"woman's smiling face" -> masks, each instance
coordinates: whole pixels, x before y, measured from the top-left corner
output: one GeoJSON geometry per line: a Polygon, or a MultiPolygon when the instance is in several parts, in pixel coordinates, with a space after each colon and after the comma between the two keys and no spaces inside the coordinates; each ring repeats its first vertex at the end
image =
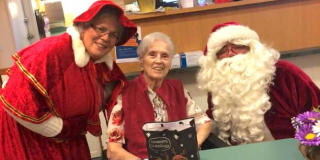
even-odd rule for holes
{"type": "Polygon", "coordinates": [[[110,52],[118,41],[119,40],[113,36],[115,36],[119,35],[119,28],[117,27],[117,23],[115,19],[109,16],[101,16],[92,24],[86,29],[82,32],[82,37],[84,45],[86,49],[86,50],[92,59],[96,60],[101,58],[110,52]]]}
{"type": "Polygon", "coordinates": [[[146,81],[155,81],[162,80],[165,78],[171,67],[172,60],[172,56],[170,53],[168,44],[164,42],[161,40],[157,40],[148,46],[148,49],[144,56],[140,59],[144,72],[144,75],[146,79],[146,81]]]}

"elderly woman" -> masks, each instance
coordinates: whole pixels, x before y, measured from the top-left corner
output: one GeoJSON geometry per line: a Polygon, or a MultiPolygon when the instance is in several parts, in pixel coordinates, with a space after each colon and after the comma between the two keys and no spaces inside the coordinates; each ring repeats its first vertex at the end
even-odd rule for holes
{"type": "Polygon", "coordinates": [[[121,96],[118,97],[117,104],[113,109],[110,119],[107,133],[109,137],[107,155],[111,159],[131,159],[148,158],[145,138],[142,129],[142,125],[147,122],[160,121],[173,121],[190,117],[195,117],[195,121],[197,126],[197,133],[198,147],[200,147],[211,131],[211,121],[202,111],[184,88],[181,81],[165,79],[171,67],[172,60],[174,53],[174,47],[172,42],[169,37],[164,34],[157,32],[148,35],[143,39],[138,48],[138,52],[140,61],[140,65],[143,70],[140,75],[131,81],[126,89],[121,96]]]}
{"type": "Polygon", "coordinates": [[[0,137],[0,159],[17,159],[21,160],[34,159],[90,159],[89,148],[84,134],[88,131],[96,136],[101,135],[99,115],[99,110],[112,109],[117,96],[126,83],[123,73],[113,61],[109,52],[117,45],[123,44],[136,33],[136,26],[125,17],[122,9],[110,1],[97,1],[91,5],[89,9],[74,19],[74,26],[68,28],[67,33],[54,37],[44,39],[35,44],[24,49],[13,55],[15,63],[8,71],[9,79],[4,89],[0,91],[0,124],[1,128],[0,137]]]}

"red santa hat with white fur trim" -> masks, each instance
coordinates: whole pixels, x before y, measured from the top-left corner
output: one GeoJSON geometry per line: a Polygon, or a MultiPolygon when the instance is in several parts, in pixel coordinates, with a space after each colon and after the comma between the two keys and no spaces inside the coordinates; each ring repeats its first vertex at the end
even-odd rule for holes
{"type": "Polygon", "coordinates": [[[227,42],[231,42],[238,39],[251,39],[258,40],[259,42],[259,37],[257,33],[248,27],[238,24],[240,23],[234,22],[227,22],[225,23],[219,24],[214,27],[211,31],[211,33],[206,46],[204,50],[204,55],[206,56],[210,56],[214,58],[216,57],[216,54],[227,42]]]}

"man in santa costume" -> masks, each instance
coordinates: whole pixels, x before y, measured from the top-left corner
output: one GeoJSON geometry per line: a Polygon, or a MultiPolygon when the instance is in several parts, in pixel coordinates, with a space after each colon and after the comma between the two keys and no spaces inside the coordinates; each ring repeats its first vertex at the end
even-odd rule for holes
{"type": "Polygon", "coordinates": [[[66,33],[57,36],[46,38],[20,51],[13,56],[15,63],[7,72],[10,78],[0,93],[0,159],[10,159],[28,160],[69,159],[90,160],[90,153],[85,134],[87,130],[94,136],[101,136],[99,112],[107,110],[109,115],[116,102],[116,98],[127,84],[125,76],[113,60],[110,51],[117,45],[121,45],[127,42],[137,31],[135,24],[126,17],[123,10],[111,1],[95,1],[89,9],[74,19],[74,25],[68,28],[66,33]]]}
{"type": "Polygon", "coordinates": [[[294,137],[294,129],[291,124],[291,118],[299,114],[312,109],[320,104],[320,90],[304,72],[296,66],[286,61],[279,60],[279,52],[261,43],[258,34],[254,31],[247,27],[234,22],[228,22],[214,26],[203,55],[199,61],[201,69],[197,77],[200,89],[208,91],[208,107],[207,114],[216,122],[219,138],[232,145],[245,144],[264,141],[294,137]]]}

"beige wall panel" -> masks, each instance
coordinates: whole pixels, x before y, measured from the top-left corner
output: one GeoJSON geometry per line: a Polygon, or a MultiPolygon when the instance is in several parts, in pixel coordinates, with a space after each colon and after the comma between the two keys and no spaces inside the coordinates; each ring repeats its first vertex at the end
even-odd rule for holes
{"type": "MultiPolygon", "coordinates": [[[[228,4],[222,4],[222,7],[218,5],[207,6],[204,8],[199,7],[188,9],[181,9],[164,13],[156,13],[144,15],[135,15],[129,16],[142,30],[142,37],[152,32],[159,31],[169,35],[172,39],[176,48],[176,53],[203,50],[206,44],[210,32],[214,25],[229,21],[236,21],[249,26],[259,34],[262,41],[280,51],[289,51],[316,47],[320,47],[320,1],[318,0],[260,0],[261,3],[246,1],[235,2],[228,4]]],[[[126,72],[134,72],[139,70],[138,63],[126,63],[119,66],[126,72]]]]}

